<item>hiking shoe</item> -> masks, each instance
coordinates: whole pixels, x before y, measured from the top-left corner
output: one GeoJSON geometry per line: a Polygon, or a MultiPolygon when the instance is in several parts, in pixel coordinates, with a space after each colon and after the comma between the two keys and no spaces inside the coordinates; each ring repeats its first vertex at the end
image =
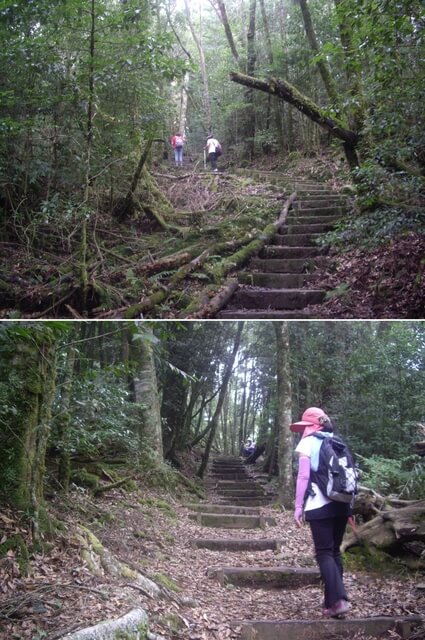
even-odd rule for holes
{"type": "Polygon", "coordinates": [[[323,610],[323,615],[326,617],[336,618],[340,619],[344,618],[350,607],[349,603],[345,599],[341,599],[335,603],[332,607],[323,610]]]}

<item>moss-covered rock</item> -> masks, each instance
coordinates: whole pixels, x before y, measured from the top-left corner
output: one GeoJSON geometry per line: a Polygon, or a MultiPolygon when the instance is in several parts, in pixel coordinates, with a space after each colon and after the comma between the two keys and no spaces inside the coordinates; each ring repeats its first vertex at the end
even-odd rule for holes
{"type": "Polygon", "coordinates": [[[98,489],[99,485],[99,479],[98,475],[91,473],[84,468],[77,470],[73,471],[71,475],[71,480],[75,485],[87,488],[94,490],[98,489]]]}

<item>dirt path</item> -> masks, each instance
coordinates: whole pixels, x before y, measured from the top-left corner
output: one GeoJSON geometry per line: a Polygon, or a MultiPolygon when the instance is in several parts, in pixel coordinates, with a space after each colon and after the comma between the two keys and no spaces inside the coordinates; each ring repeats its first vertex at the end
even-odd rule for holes
{"type": "MultiPolygon", "coordinates": [[[[236,535],[234,531],[223,529],[208,529],[189,517],[190,509],[168,495],[143,489],[130,495],[118,490],[104,496],[97,504],[114,514],[114,521],[101,525],[84,520],[114,554],[129,565],[160,581],[166,577],[179,587],[178,598],[180,602],[151,600],[129,585],[126,580],[105,576],[93,576],[81,560],[78,541],[68,533],[63,538],[63,544],[54,548],[49,554],[36,556],[32,559],[32,575],[25,579],[18,575],[13,557],[5,558],[0,565],[1,590],[0,603],[0,639],[55,640],[67,631],[84,627],[106,619],[121,616],[136,606],[145,608],[149,616],[151,630],[166,639],[209,640],[237,639],[241,636],[234,620],[265,619],[270,620],[321,619],[322,590],[317,586],[307,586],[301,591],[253,589],[221,585],[207,574],[209,567],[254,565],[265,567],[280,565],[315,567],[309,529],[298,530],[294,525],[292,515],[268,506],[261,507],[262,515],[275,518],[277,526],[264,529],[237,530],[237,538],[258,539],[277,536],[284,541],[280,551],[228,552],[193,548],[192,540],[205,537],[226,538],[236,535]]],[[[347,569],[346,581],[352,606],[350,617],[364,616],[425,614],[425,592],[416,588],[417,583],[423,581],[416,575],[389,577],[347,569]]],[[[72,512],[65,511],[63,505],[54,505],[63,518],[68,518],[71,532],[74,525],[76,509],[84,506],[84,499],[75,495],[72,512]]],[[[357,635],[355,640],[368,640],[368,636],[357,635]]],[[[213,494],[212,501],[219,501],[219,495],[213,494]]]]}

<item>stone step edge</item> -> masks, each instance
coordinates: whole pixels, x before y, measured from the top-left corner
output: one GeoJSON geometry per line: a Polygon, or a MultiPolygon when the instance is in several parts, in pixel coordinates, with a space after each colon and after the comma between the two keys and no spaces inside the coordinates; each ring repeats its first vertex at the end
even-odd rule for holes
{"type": "Polygon", "coordinates": [[[190,545],[195,548],[207,548],[211,550],[244,551],[278,550],[282,547],[284,543],[283,539],[264,539],[266,538],[255,539],[243,538],[239,539],[231,537],[233,538],[198,538],[191,541],[190,545]]]}
{"type": "Polygon", "coordinates": [[[260,507],[247,507],[235,505],[227,505],[210,503],[208,504],[195,504],[190,503],[182,505],[191,510],[196,512],[211,513],[223,514],[244,515],[260,515],[260,507]],[[220,509],[220,511],[215,511],[215,509],[220,509]],[[202,511],[203,508],[206,511],[202,511]],[[243,510],[246,510],[245,514],[243,510]]]}
{"type": "Polygon", "coordinates": [[[258,522],[258,527],[277,526],[276,520],[273,517],[253,514],[254,515],[248,514],[215,513],[201,512],[197,512],[193,513],[189,513],[189,519],[194,520],[201,525],[203,520],[212,521],[222,521],[223,525],[232,521],[239,522],[253,523],[258,522]]]}
{"type": "Polygon", "coordinates": [[[371,618],[356,618],[341,620],[279,620],[275,621],[247,620],[231,621],[230,626],[241,628],[241,640],[319,640],[337,637],[351,638],[357,632],[361,632],[378,637],[389,631],[396,631],[402,639],[409,639],[417,628],[424,626],[424,620],[419,616],[413,616],[378,616],[371,618]]]}
{"type": "Polygon", "coordinates": [[[217,580],[223,587],[228,584],[253,589],[297,589],[307,585],[314,585],[319,583],[320,579],[320,571],[316,568],[306,568],[289,566],[267,567],[257,566],[247,567],[221,566],[207,567],[206,575],[210,578],[217,580]]]}

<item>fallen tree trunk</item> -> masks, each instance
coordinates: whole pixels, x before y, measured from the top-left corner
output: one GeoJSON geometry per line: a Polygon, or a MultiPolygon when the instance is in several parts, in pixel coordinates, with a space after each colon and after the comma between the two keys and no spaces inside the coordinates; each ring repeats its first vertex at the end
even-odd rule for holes
{"type": "Polygon", "coordinates": [[[421,500],[410,504],[401,508],[392,508],[381,511],[371,520],[362,525],[354,532],[348,535],[345,540],[342,547],[344,551],[354,546],[359,545],[372,546],[380,550],[392,553],[402,548],[405,543],[416,541],[425,542],[425,500],[421,500]]]}
{"type": "Polygon", "coordinates": [[[133,476],[128,476],[124,478],[123,478],[118,481],[114,482],[104,485],[99,486],[94,490],[94,494],[97,495],[121,486],[133,479],[133,476]]]}
{"type": "Polygon", "coordinates": [[[297,193],[293,192],[287,199],[278,219],[265,227],[258,237],[253,240],[246,246],[237,252],[226,258],[216,265],[206,271],[214,282],[218,282],[226,276],[231,271],[247,262],[249,258],[258,253],[271,239],[275,235],[279,228],[285,224],[289,209],[296,198],[297,193]]]}
{"type": "Polygon", "coordinates": [[[282,79],[270,78],[266,81],[248,75],[235,72],[230,72],[230,79],[238,84],[262,91],[280,98],[292,105],[311,120],[344,142],[344,148],[348,162],[351,168],[359,165],[356,152],[356,148],[359,138],[357,133],[348,129],[339,121],[335,118],[331,118],[317,105],[288,82],[282,79]]]}
{"type": "Polygon", "coordinates": [[[384,497],[372,489],[361,485],[354,505],[354,514],[360,516],[364,522],[371,520],[379,512],[389,507],[394,508],[399,508],[412,505],[417,501],[410,500],[404,500],[394,497],[384,497]]]}
{"type": "Polygon", "coordinates": [[[144,299],[140,302],[126,309],[123,315],[124,318],[132,318],[137,317],[144,313],[153,309],[158,304],[164,301],[168,296],[186,276],[204,263],[208,258],[210,254],[209,250],[205,250],[204,252],[182,267],[171,277],[168,285],[160,290],[153,293],[148,297],[144,299]]]}
{"type": "Polygon", "coordinates": [[[198,309],[198,310],[187,315],[183,314],[181,317],[188,319],[204,319],[213,317],[224,307],[238,287],[238,283],[237,279],[230,279],[209,302],[198,309]]]}

